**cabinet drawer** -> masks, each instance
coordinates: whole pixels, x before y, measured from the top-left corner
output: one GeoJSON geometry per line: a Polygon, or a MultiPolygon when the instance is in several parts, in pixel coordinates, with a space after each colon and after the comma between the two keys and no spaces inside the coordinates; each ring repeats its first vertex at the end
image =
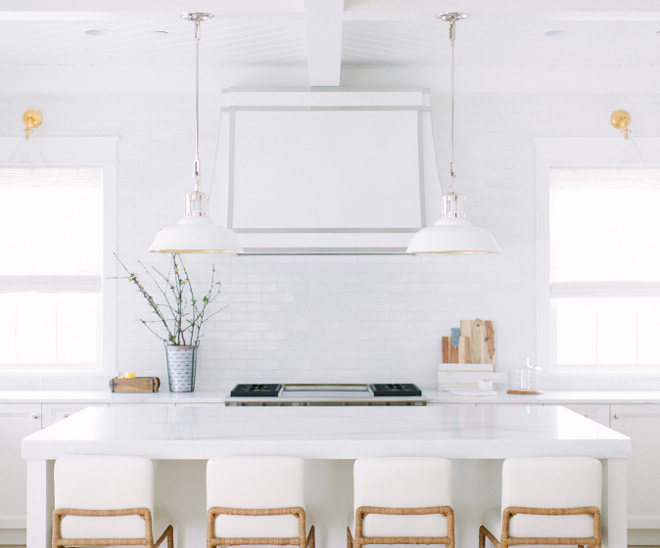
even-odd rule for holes
{"type": "Polygon", "coordinates": [[[611,428],[628,436],[632,439],[632,456],[628,461],[627,473],[628,489],[628,529],[660,529],[660,476],[657,472],[657,466],[660,459],[660,405],[641,404],[611,405],[611,428]]]}
{"type": "Polygon", "coordinates": [[[3,529],[20,529],[25,528],[26,496],[26,462],[21,459],[21,443],[23,438],[39,430],[41,426],[41,404],[0,404],[0,447],[2,447],[0,469],[0,545],[5,543],[3,529]]]}
{"type": "Polygon", "coordinates": [[[91,405],[83,404],[68,404],[65,403],[61,404],[42,404],[42,422],[41,420],[42,429],[64,419],[73,414],[87,407],[107,407],[109,404],[95,404],[91,405]]]}
{"type": "Polygon", "coordinates": [[[606,427],[610,427],[610,406],[605,404],[568,404],[563,406],[606,427]]]}

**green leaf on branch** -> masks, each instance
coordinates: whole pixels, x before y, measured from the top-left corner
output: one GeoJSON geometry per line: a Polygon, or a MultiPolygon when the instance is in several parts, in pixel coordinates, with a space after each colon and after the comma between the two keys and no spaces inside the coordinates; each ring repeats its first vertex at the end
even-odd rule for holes
{"type": "Polygon", "coordinates": [[[187,270],[180,256],[172,253],[169,272],[165,275],[155,267],[148,268],[140,263],[146,275],[156,287],[164,302],[158,303],[135,273],[131,272],[115,253],[114,256],[128,275],[125,279],[136,286],[136,291],[144,297],[152,313],[158,318],[149,322],[138,320],[160,339],[172,345],[195,345],[199,343],[202,327],[206,321],[225,308],[207,313],[207,307],[220,293],[220,282],[214,280],[216,266],[212,265],[210,285],[208,290],[202,298],[203,305],[199,307],[187,270]],[[166,335],[160,334],[147,323],[159,324],[166,335]]]}

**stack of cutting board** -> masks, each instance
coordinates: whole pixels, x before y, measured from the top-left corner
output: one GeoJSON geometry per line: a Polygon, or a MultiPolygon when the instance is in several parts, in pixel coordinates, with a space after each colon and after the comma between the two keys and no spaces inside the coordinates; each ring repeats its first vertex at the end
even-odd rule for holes
{"type": "Polygon", "coordinates": [[[442,337],[443,363],[459,363],[464,364],[471,363],[484,364],[488,363],[494,365],[495,359],[495,334],[493,321],[474,320],[460,320],[460,328],[452,328],[451,337],[442,337]]]}
{"type": "Polygon", "coordinates": [[[492,321],[476,319],[474,320],[460,320],[460,328],[452,328],[450,337],[442,337],[442,343],[443,363],[439,365],[438,376],[438,390],[446,390],[460,388],[475,388],[480,380],[491,379],[494,371],[495,357],[495,329],[492,321]]]}

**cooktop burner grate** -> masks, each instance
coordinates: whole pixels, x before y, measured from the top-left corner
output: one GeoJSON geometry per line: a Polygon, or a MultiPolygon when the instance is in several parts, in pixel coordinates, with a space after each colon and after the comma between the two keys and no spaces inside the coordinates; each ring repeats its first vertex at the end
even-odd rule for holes
{"type": "Polygon", "coordinates": [[[263,384],[239,384],[235,386],[230,395],[234,397],[281,397],[285,396],[294,397],[310,396],[321,397],[327,396],[336,397],[414,397],[421,396],[422,392],[415,384],[407,383],[389,383],[385,384],[263,384]]]}
{"type": "Polygon", "coordinates": [[[409,383],[405,384],[393,383],[388,384],[371,384],[370,387],[374,396],[378,397],[385,396],[393,396],[404,397],[421,396],[422,394],[421,390],[414,384],[409,383]]]}

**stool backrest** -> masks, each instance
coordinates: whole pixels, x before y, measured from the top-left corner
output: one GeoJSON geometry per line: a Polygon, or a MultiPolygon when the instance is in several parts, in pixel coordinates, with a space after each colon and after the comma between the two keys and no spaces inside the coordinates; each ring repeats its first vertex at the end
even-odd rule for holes
{"type": "Polygon", "coordinates": [[[153,465],[150,459],[139,457],[121,456],[72,455],[60,457],[56,460],[54,472],[54,499],[56,508],[69,508],[99,510],[107,510],[145,507],[153,512],[153,465]]]}
{"type": "MultiPolygon", "coordinates": [[[[149,459],[139,457],[119,456],[73,455],[60,457],[56,461],[54,471],[54,501],[56,509],[95,510],[122,510],[140,508],[148,508],[153,517],[154,504],[153,487],[153,465],[149,459]]],[[[65,515],[61,523],[61,538],[85,539],[146,538],[147,530],[145,521],[141,516],[133,515],[116,517],[96,516],[92,517],[65,515]]]]}
{"type": "MultiPolygon", "coordinates": [[[[451,463],[448,459],[419,457],[385,457],[357,459],[354,466],[354,504],[355,510],[361,507],[379,507],[405,509],[452,506],[452,490],[451,463]]],[[[449,525],[445,516],[437,513],[421,515],[384,515],[376,513],[370,513],[363,518],[361,529],[364,537],[444,537],[449,534],[449,525]]],[[[356,535],[358,530],[358,524],[356,520],[356,535]]]]}
{"type": "MultiPolygon", "coordinates": [[[[305,481],[304,460],[293,457],[227,457],[209,460],[207,464],[207,510],[214,507],[238,509],[270,509],[299,507],[305,509],[305,481]]],[[[300,523],[293,515],[254,516],[240,515],[219,515],[215,521],[214,532],[216,537],[232,537],[236,538],[253,537],[279,537],[292,538],[298,536],[300,523]]]]}
{"type": "Polygon", "coordinates": [[[602,468],[599,460],[583,457],[551,457],[549,458],[530,458],[508,459],[504,462],[502,472],[502,508],[513,506],[552,508],[583,507],[592,506],[600,508],[601,502],[602,468]]]}
{"type": "MultiPolygon", "coordinates": [[[[596,459],[584,457],[549,457],[547,458],[517,458],[504,460],[502,471],[502,493],[501,502],[503,510],[508,507],[557,508],[571,508],[592,507],[601,508],[602,470],[601,463],[596,459]]],[[[593,535],[593,520],[587,515],[567,516],[551,516],[517,515],[511,519],[509,534],[513,536],[570,537],[588,537],[593,535]]]]}
{"type": "Polygon", "coordinates": [[[304,460],[293,457],[228,457],[209,460],[207,464],[207,507],[258,508],[305,507],[304,460]]]}
{"type": "Polygon", "coordinates": [[[414,507],[451,506],[452,499],[451,463],[448,459],[425,457],[384,457],[382,458],[366,458],[356,460],[354,467],[354,505],[356,509],[362,506],[401,507],[410,508],[414,507]]]}

